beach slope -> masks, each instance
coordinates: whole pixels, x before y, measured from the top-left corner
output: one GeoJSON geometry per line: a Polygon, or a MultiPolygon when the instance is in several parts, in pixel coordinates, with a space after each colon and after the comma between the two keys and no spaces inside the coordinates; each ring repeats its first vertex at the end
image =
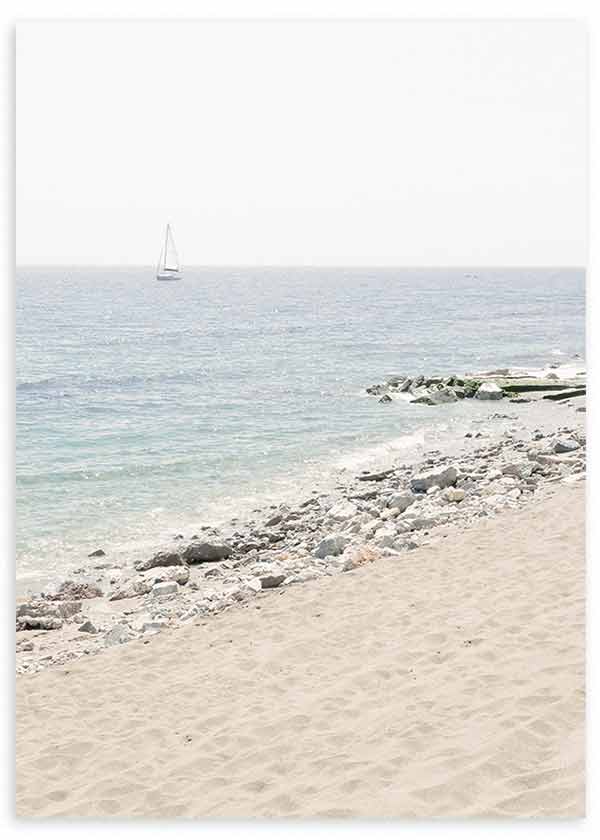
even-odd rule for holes
{"type": "Polygon", "coordinates": [[[522,509],[509,511],[395,558],[384,558],[351,572],[264,594],[246,604],[184,627],[17,680],[17,815],[27,817],[56,816],[343,816],[582,816],[584,812],[584,603],[585,485],[556,484],[522,509]]]}

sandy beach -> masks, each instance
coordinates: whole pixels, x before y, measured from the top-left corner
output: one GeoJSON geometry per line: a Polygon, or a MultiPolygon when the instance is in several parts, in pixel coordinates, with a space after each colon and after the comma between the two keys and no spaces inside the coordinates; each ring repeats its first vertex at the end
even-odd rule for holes
{"type": "Polygon", "coordinates": [[[529,505],[481,521],[451,539],[440,539],[400,557],[385,557],[341,576],[320,578],[291,589],[267,591],[241,607],[147,638],[17,680],[17,812],[18,816],[274,817],[580,816],[584,814],[584,611],[585,483],[546,486],[529,505]]]}

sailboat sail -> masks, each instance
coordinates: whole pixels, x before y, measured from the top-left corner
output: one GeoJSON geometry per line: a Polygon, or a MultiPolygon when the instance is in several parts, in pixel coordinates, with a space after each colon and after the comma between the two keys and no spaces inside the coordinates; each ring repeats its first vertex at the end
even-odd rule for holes
{"type": "Polygon", "coordinates": [[[179,271],[179,260],[170,226],[167,226],[167,231],[165,243],[164,269],[174,271],[179,271]]]}
{"type": "Polygon", "coordinates": [[[180,275],[180,270],[179,259],[170,225],[167,225],[164,243],[161,252],[157,269],[157,279],[179,279],[180,275]]]}

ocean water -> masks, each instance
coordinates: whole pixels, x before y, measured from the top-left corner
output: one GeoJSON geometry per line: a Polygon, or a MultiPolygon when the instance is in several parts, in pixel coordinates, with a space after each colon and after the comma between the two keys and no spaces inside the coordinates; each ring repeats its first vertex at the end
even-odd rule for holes
{"type": "Polygon", "coordinates": [[[182,283],[155,283],[152,269],[92,268],[20,268],[17,273],[17,579],[40,582],[83,563],[90,550],[100,547],[124,561],[180,531],[188,536],[201,525],[248,514],[258,505],[293,498],[339,480],[340,475],[395,458],[410,458],[421,446],[463,436],[467,426],[489,414],[490,404],[461,403],[440,407],[415,406],[399,401],[383,406],[363,389],[394,373],[459,373],[507,366],[540,367],[584,353],[585,274],[579,269],[187,269],[182,283]]]}

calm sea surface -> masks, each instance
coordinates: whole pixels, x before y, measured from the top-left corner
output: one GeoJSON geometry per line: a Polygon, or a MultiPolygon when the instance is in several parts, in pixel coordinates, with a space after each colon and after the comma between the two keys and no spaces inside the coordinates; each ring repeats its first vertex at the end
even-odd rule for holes
{"type": "Polygon", "coordinates": [[[17,570],[19,580],[36,579],[71,568],[97,546],[120,556],[154,547],[159,538],[251,510],[262,502],[294,497],[323,484],[342,469],[358,470],[380,458],[401,454],[424,432],[430,441],[459,434],[485,407],[462,404],[433,408],[397,402],[387,407],[364,395],[364,387],[392,373],[450,373],[504,366],[536,367],[584,353],[584,271],[571,269],[446,269],[188,269],[182,283],[156,283],[151,269],[22,268],[17,271],[17,570]]]}

